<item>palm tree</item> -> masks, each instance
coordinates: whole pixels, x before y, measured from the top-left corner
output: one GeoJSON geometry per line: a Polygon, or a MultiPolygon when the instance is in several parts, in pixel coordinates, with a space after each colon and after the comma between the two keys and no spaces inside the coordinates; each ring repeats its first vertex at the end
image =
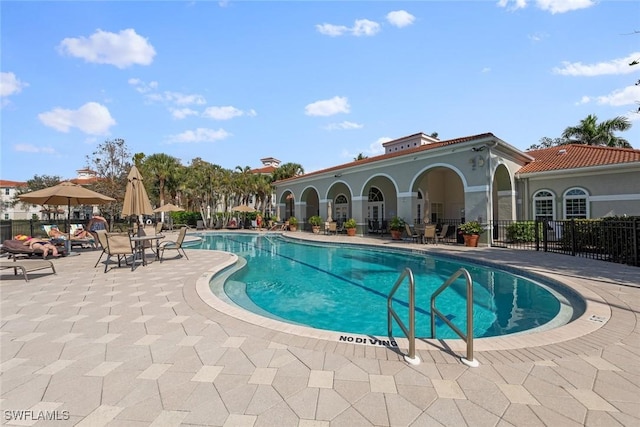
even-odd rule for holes
{"type": "Polygon", "coordinates": [[[369,157],[363,154],[364,153],[360,153],[352,160],[357,161],[362,160],[367,158],[369,157]]]}
{"type": "Polygon", "coordinates": [[[626,139],[615,136],[613,132],[620,131],[625,131],[631,128],[632,125],[628,119],[621,116],[599,123],[596,115],[588,115],[585,119],[581,120],[579,125],[574,127],[568,127],[563,131],[562,138],[568,139],[567,143],[615,147],[630,148],[632,147],[626,139]]]}
{"type": "Polygon", "coordinates": [[[297,176],[303,175],[304,171],[303,167],[297,163],[287,163],[280,165],[275,171],[274,169],[273,175],[274,181],[279,180],[285,179],[297,176]]]}
{"type": "MultiPolygon", "coordinates": [[[[181,165],[180,161],[176,158],[163,153],[157,153],[147,157],[142,160],[143,171],[152,176],[158,182],[159,192],[160,206],[165,205],[165,184],[172,181],[172,179],[181,165]]],[[[163,221],[164,219],[164,212],[163,214],[163,221]]]]}

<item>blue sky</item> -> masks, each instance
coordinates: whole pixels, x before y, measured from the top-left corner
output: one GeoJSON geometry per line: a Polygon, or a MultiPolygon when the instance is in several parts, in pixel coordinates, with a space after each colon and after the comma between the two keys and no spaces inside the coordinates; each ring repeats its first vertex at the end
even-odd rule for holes
{"type": "Polygon", "coordinates": [[[629,62],[640,58],[640,1],[544,0],[503,0],[499,1],[309,1],[141,2],[117,1],[57,2],[1,1],[1,180],[27,180],[37,174],[74,178],[98,144],[108,139],[124,138],[132,153],[168,153],[187,165],[196,156],[226,168],[261,166],[260,158],[269,157],[301,164],[307,172],[351,161],[359,153],[371,156],[382,153],[381,142],[420,132],[437,132],[442,140],[489,132],[523,150],[546,136],[553,139],[591,113],[603,120],[625,115],[634,121],[632,130],[620,134],[640,149],[640,114],[634,114],[640,100],[640,66],[630,67],[629,62]]]}

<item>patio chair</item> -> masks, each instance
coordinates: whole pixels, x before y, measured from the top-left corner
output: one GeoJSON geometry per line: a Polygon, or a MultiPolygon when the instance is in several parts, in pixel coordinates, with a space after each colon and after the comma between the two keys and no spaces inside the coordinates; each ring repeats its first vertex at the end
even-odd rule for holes
{"type": "Polygon", "coordinates": [[[163,222],[157,222],[155,226],[155,234],[160,234],[162,232],[163,226],[163,222]]]}
{"type": "Polygon", "coordinates": [[[106,237],[106,250],[102,249],[107,255],[105,266],[105,274],[107,271],[109,263],[112,256],[117,256],[119,268],[121,265],[121,260],[124,259],[126,265],[128,265],[127,259],[127,255],[132,255],[132,261],[131,270],[133,271],[135,267],[134,250],[129,233],[105,233],[106,237]]]}
{"type": "Polygon", "coordinates": [[[107,237],[106,238],[107,231],[105,230],[97,230],[95,233],[97,240],[100,245],[102,249],[102,251],[99,257],[99,258],[94,266],[95,269],[101,260],[103,255],[108,253],[107,252],[107,244],[108,246],[107,237]]]}
{"type": "Polygon", "coordinates": [[[57,274],[54,265],[51,261],[45,260],[18,260],[14,259],[13,261],[7,260],[0,260],[0,270],[9,269],[14,269],[14,275],[18,275],[18,269],[22,274],[24,279],[27,283],[29,281],[28,272],[36,271],[51,268],[53,274],[57,274]]]}
{"type": "Polygon", "coordinates": [[[409,224],[405,223],[405,228],[407,235],[412,241],[417,243],[419,238],[420,237],[418,233],[410,228],[409,224]]]}
{"type": "Polygon", "coordinates": [[[444,240],[446,237],[448,232],[449,226],[449,224],[443,224],[443,225],[440,231],[436,235],[436,244],[438,240],[444,240]]]}
{"type": "Polygon", "coordinates": [[[188,257],[182,246],[186,235],[187,227],[182,227],[179,231],[178,238],[174,241],[164,241],[160,243],[158,247],[160,262],[163,262],[164,251],[170,249],[178,251],[178,257],[184,256],[188,261],[188,257]],[[179,253],[182,251],[182,254],[179,253]]]}
{"type": "Polygon", "coordinates": [[[332,222],[326,222],[325,225],[326,234],[338,234],[337,225],[338,224],[334,221],[330,221],[332,222]]]}
{"type": "Polygon", "coordinates": [[[435,225],[426,225],[424,231],[423,239],[423,243],[427,243],[430,241],[432,241],[437,244],[437,240],[436,227],[435,225]]]}

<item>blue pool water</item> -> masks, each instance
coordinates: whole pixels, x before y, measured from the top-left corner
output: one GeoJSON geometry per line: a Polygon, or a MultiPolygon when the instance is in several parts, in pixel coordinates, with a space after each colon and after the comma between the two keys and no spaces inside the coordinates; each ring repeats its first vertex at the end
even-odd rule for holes
{"type": "MultiPolygon", "coordinates": [[[[515,274],[453,259],[412,252],[335,244],[331,245],[302,242],[277,235],[229,233],[203,235],[199,248],[232,252],[247,260],[246,266],[228,276],[224,286],[225,296],[241,307],[256,313],[291,323],[340,332],[380,336],[387,336],[387,296],[403,270],[408,267],[413,271],[416,287],[416,337],[430,338],[430,295],[462,266],[469,271],[474,283],[474,337],[487,337],[517,333],[570,320],[576,314],[563,295],[551,287],[515,274]]],[[[466,288],[464,279],[460,278],[439,296],[436,307],[453,323],[466,332],[466,288]]],[[[392,304],[406,325],[408,321],[408,286],[401,286],[392,304]]],[[[437,338],[458,338],[443,322],[436,322],[437,338]]],[[[393,335],[401,334],[400,328],[394,325],[393,335]]]]}

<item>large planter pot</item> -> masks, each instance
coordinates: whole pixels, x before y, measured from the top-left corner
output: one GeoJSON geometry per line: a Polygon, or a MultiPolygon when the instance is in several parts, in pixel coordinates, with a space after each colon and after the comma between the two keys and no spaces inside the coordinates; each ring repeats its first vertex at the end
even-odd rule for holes
{"type": "Polygon", "coordinates": [[[320,226],[312,226],[312,230],[314,234],[319,234],[320,232],[320,226]]]}
{"type": "Polygon", "coordinates": [[[355,236],[356,234],[356,228],[347,228],[346,231],[347,231],[347,235],[350,236],[355,236]]]}
{"type": "Polygon", "coordinates": [[[464,236],[463,234],[465,246],[473,247],[477,247],[478,245],[479,235],[475,234],[465,234],[464,236]]]}
{"type": "Polygon", "coordinates": [[[390,232],[393,240],[401,240],[402,238],[402,230],[391,230],[390,232]]]}
{"type": "Polygon", "coordinates": [[[290,225],[289,227],[289,231],[294,232],[296,232],[298,227],[293,225],[290,225]]]}

